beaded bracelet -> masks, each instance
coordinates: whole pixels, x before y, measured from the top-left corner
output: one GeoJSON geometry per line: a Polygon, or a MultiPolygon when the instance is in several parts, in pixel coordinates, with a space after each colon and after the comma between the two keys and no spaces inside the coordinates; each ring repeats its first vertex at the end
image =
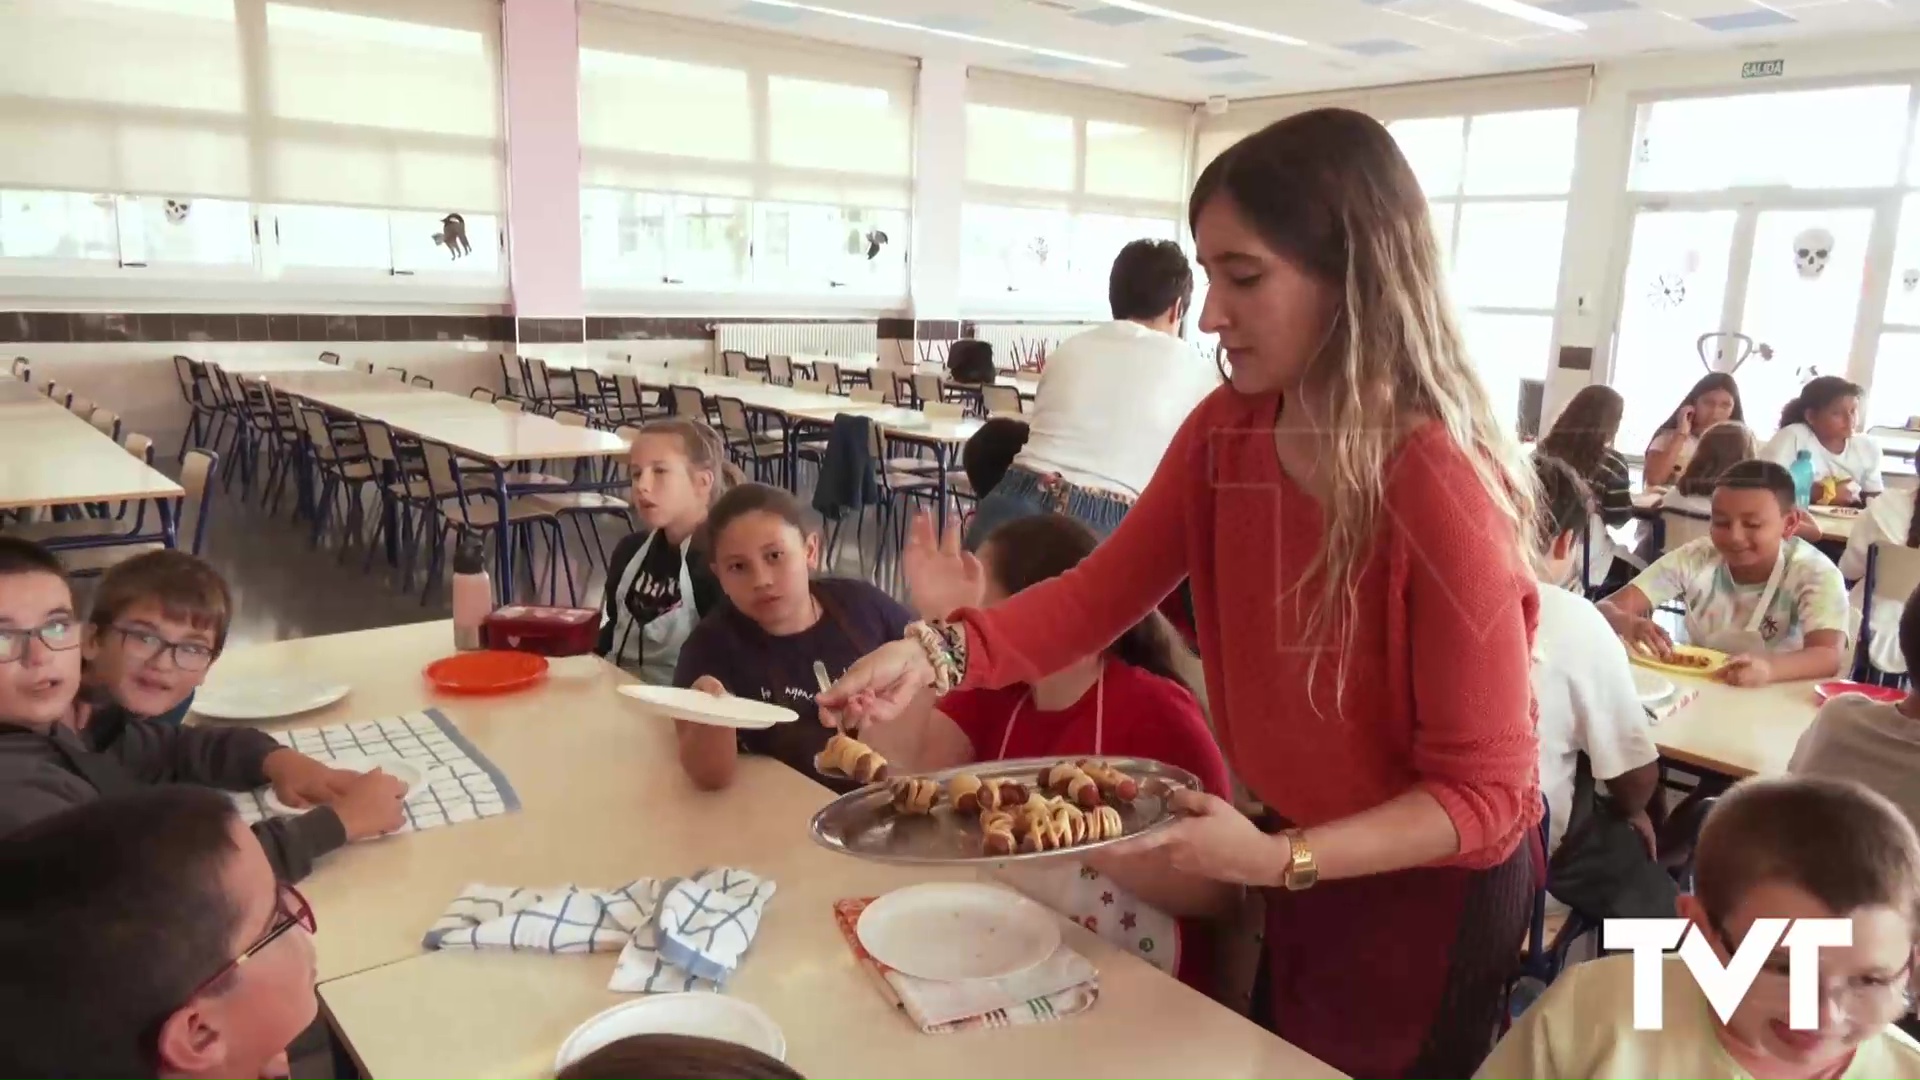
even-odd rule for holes
{"type": "Polygon", "coordinates": [[[907,625],[907,636],[922,647],[933,670],[935,691],[945,693],[958,685],[964,676],[965,650],[964,635],[959,627],[936,622],[917,621],[907,625]]]}

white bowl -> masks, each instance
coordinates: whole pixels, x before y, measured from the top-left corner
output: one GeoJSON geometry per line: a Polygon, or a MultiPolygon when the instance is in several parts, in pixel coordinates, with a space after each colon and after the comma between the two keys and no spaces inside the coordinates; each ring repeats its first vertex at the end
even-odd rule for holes
{"type": "Polygon", "coordinates": [[[704,1037],[748,1047],[783,1061],[786,1046],[781,1028],[761,1009],[747,1002],[712,992],[686,992],[650,995],[603,1010],[576,1028],[561,1045],[555,1059],[556,1073],[589,1054],[620,1039],[635,1035],[666,1034],[704,1037]]]}

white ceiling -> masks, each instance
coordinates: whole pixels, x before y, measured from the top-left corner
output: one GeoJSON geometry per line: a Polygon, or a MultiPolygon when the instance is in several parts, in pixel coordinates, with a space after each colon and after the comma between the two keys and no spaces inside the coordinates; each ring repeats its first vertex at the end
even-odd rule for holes
{"type": "Polygon", "coordinates": [[[1098,0],[804,0],[804,6],[777,6],[752,0],[616,0],[627,6],[920,56],[957,57],[972,65],[1088,83],[1196,103],[1213,95],[1239,98],[1530,69],[1652,52],[1742,48],[1786,39],[1866,33],[1920,27],[1920,0],[1533,0],[1534,6],[1586,23],[1583,32],[1557,30],[1465,0],[1159,0],[1158,7],[1304,40],[1301,47],[1140,12],[1098,0]],[[858,22],[807,8],[829,8],[1117,62],[1125,67],[1107,67],[907,29],[858,22]]]}

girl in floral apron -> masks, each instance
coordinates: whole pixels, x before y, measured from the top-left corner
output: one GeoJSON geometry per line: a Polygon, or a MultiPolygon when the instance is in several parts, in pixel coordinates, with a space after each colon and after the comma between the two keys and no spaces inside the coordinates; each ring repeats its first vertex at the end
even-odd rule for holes
{"type": "MultiPolygon", "coordinates": [[[[888,732],[890,758],[917,772],[975,762],[1037,757],[1133,756],[1153,759],[1194,772],[1209,792],[1231,796],[1226,765],[1195,698],[1173,670],[1175,635],[1164,619],[1155,613],[1128,631],[1103,654],[1091,656],[1032,684],[949,693],[915,723],[888,732]]],[[[1188,891],[1185,876],[1155,874],[1151,856],[1113,857],[1096,852],[1083,861],[1059,859],[1006,870],[1005,881],[1098,935],[1196,986],[1202,981],[1197,949],[1182,950],[1182,917],[1217,909],[1221,895],[1188,891]],[[1168,878],[1181,880],[1178,892],[1167,889],[1168,878]]],[[[1017,519],[998,526],[979,548],[983,602],[991,603],[1072,568],[1095,548],[1095,534],[1074,519],[1055,513],[1017,519]]]]}

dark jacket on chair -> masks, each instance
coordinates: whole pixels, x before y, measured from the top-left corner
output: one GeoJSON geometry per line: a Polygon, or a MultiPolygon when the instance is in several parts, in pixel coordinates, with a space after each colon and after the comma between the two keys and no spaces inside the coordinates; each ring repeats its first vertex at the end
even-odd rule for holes
{"type": "Polygon", "coordinates": [[[871,452],[871,419],[843,412],[835,417],[811,504],[826,520],[837,520],[848,512],[856,516],[877,499],[878,489],[871,452]]]}

